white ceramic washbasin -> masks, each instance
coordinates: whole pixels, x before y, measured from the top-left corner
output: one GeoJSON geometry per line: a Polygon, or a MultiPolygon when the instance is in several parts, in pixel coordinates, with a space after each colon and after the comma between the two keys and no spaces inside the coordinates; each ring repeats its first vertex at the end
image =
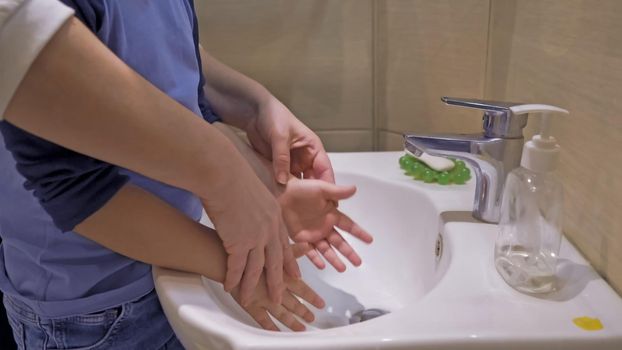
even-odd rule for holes
{"type": "Polygon", "coordinates": [[[479,223],[469,219],[474,190],[473,180],[464,186],[440,186],[416,182],[402,174],[398,166],[399,152],[330,154],[339,183],[357,185],[358,191],[354,198],[340,203],[340,208],[374,235],[374,243],[368,246],[355,240],[348,240],[363,258],[363,265],[357,268],[349,265],[345,273],[338,273],[329,267],[320,272],[305,259],[300,260],[304,279],[328,302],[324,310],[315,310],[316,318],[305,333],[271,332],[260,329],[222,289],[220,285],[195,275],[159,268],[153,269],[156,287],[165,312],[182,343],[189,349],[519,349],[622,349],[622,299],[600,278],[567,240],[562,243],[559,292],[540,297],[524,295],[509,288],[498,275],[492,263],[494,243],[497,232],[495,225],[479,223]],[[351,316],[364,309],[382,309],[390,313],[361,323],[350,324],[351,316]],[[573,319],[584,316],[598,318],[604,326],[601,331],[587,331],[575,326],[573,319]]]}

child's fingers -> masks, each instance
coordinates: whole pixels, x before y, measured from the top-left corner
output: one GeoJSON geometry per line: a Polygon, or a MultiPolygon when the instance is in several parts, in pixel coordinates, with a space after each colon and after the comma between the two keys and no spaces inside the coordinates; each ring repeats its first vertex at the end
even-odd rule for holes
{"type": "Polygon", "coordinates": [[[297,232],[293,238],[295,241],[300,242],[314,242],[321,238],[324,234],[316,229],[312,229],[310,230],[304,229],[298,232],[297,232]]]}
{"type": "Polygon", "coordinates": [[[240,300],[243,306],[247,306],[258,283],[264,267],[265,262],[264,249],[262,248],[255,248],[250,251],[248,258],[248,263],[241,281],[240,294],[240,300]]]}
{"type": "Polygon", "coordinates": [[[303,304],[289,291],[284,294],[282,305],[297,316],[309,323],[314,321],[314,314],[303,304]]]}
{"type": "Polygon", "coordinates": [[[352,185],[350,186],[341,186],[326,182],[322,182],[321,185],[322,191],[327,198],[334,201],[338,201],[352,197],[356,191],[356,187],[352,185]]]}
{"type": "Polygon", "coordinates": [[[304,331],[306,328],[291,312],[281,305],[272,305],[268,307],[268,312],[284,325],[292,330],[297,332],[304,331]]]}
{"type": "Polygon", "coordinates": [[[299,242],[301,243],[295,243],[290,245],[293,255],[296,259],[301,257],[306,254],[314,248],[308,243],[304,242],[299,242]]]}
{"type": "Polygon", "coordinates": [[[333,228],[331,235],[330,233],[327,239],[330,245],[337,249],[337,251],[347,259],[355,266],[359,266],[362,262],[360,256],[356,252],[344,238],[333,228]]]}
{"type": "Polygon", "coordinates": [[[264,329],[274,331],[280,331],[279,329],[272,320],[265,309],[258,307],[254,307],[246,309],[246,310],[257,323],[264,329]]]}
{"type": "Polygon", "coordinates": [[[248,250],[244,250],[240,251],[234,252],[228,255],[227,264],[227,268],[224,286],[225,291],[230,292],[240,283],[243,274],[247,263],[248,250]]]}
{"type": "Polygon", "coordinates": [[[316,243],[316,248],[333,267],[339,272],[345,272],[346,268],[345,264],[341,260],[328,242],[328,241],[324,239],[316,243]]]}
{"type": "Polygon", "coordinates": [[[266,281],[270,297],[273,302],[280,304],[282,300],[282,293],[284,289],[283,276],[283,251],[280,240],[270,240],[266,247],[266,254],[265,258],[266,264],[266,281]]]}
{"type": "Polygon", "coordinates": [[[337,210],[338,214],[338,220],[335,226],[347,232],[353,236],[364,242],[369,244],[373,241],[373,237],[366,231],[357,224],[349,217],[343,213],[337,210]]]}
{"type": "Polygon", "coordinates": [[[310,250],[306,253],[307,258],[318,268],[318,269],[323,270],[326,266],[323,260],[317,250],[314,249],[310,250]]]}

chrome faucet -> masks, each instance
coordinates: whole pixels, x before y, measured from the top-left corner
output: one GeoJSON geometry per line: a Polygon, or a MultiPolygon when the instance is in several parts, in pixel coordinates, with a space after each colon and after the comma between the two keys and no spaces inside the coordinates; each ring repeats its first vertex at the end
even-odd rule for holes
{"type": "Polygon", "coordinates": [[[477,219],[493,223],[499,223],[500,208],[506,177],[509,172],[519,166],[524,142],[523,129],[527,124],[527,114],[514,114],[511,107],[523,105],[518,103],[477,100],[446,97],[440,99],[446,104],[481,110],[484,111],[483,120],[483,133],[475,134],[457,134],[435,135],[404,134],[404,142],[405,148],[416,154],[423,150],[433,155],[450,156],[464,160],[471,166],[475,174],[476,182],[476,187],[473,210],[473,216],[477,219]]]}

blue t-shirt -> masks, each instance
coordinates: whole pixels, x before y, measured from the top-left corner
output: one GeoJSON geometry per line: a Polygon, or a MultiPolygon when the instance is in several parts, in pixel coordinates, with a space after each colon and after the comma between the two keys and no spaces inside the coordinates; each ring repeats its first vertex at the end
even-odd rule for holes
{"type": "MultiPolygon", "coordinates": [[[[70,230],[103,206],[128,181],[153,193],[195,220],[199,219],[202,209],[200,201],[190,193],[55,145],[2,121],[0,139],[7,147],[0,149],[0,234],[3,240],[0,252],[0,289],[5,293],[21,299],[42,316],[59,317],[93,312],[112,307],[145,294],[153,288],[150,266],[122,256],[70,230]]],[[[198,28],[192,0],[62,0],[76,10],[76,16],[108,47],[127,64],[158,88],[200,117],[212,122],[219,119],[212,112],[203,93],[203,78],[198,47],[198,28]]]]}

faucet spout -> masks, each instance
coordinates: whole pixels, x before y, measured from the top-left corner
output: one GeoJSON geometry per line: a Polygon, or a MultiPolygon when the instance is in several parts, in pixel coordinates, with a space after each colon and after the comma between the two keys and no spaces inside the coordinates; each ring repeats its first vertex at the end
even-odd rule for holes
{"type": "Polygon", "coordinates": [[[446,104],[479,110],[483,111],[483,132],[478,134],[404,134],[404,147],[415,154],[421,151],[439,156],[449,156],[464,160],[472,169],[475,175],[476,183],[476,188],[473,209],[473,216],[477,219],[487,222],[498,223],[500,218],[500,209],[504,186],[507,174],[520,165],[524,138],[522,132],[527,123],[527,115],[523,113],[513,113],[517,106],[524,106],[519,103],[444,97],[440,99],[446,104]]]}
{"type": "Polygon", "coordinates": [[[473,209],[473,217],[486,222],[496,223],[499,221],[500,207],[506,175],[519,165],[522,146],[522,139],[487,138],[482,134],[468,135],[464,134],[450,135],[428,135],[408,134],[404,136],[404,147],[414,153],[415,148],[430,154],[440,156],[450,156],[465,161],[473,170],[476,181],[476,185],[473,209]]]}

